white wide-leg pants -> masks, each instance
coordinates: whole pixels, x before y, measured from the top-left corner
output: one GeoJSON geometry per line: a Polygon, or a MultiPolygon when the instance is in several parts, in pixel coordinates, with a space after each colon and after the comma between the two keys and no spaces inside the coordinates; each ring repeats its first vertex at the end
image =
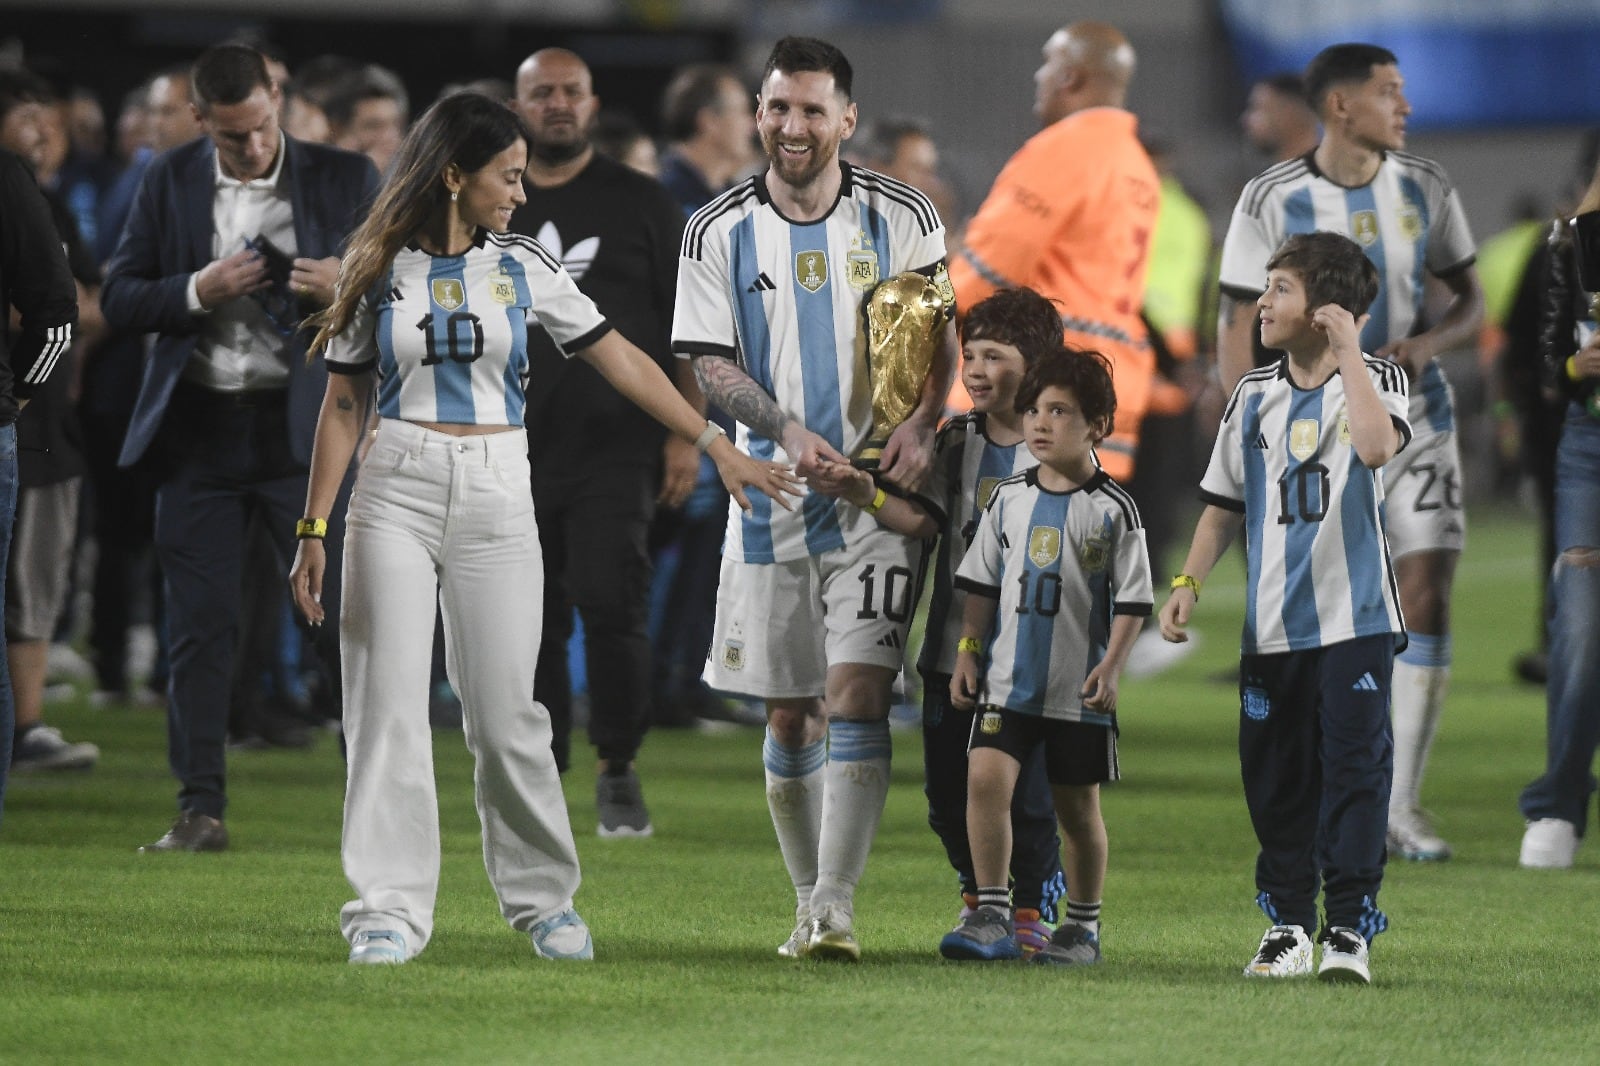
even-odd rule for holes
{"type": "Polygon", "coordinates": [[[534,667],[542,627],[544,580],[530,487],[526,434],[516,430],[466,438],[445,435],[408,422],[384,418],[359,474],[349,508],[343,565],[344,595],[340,622],[348,764],[342,848],[344,871],[358,897],[342,907],[341,928],[347,939],[364,930],[396,929],[406,934],[411,954],[421,951],[431,935],[441,858],[428,703],[435,603],[443,610],[449,675],[462,701],[466,740],[475,760],[475,802],[482,825],[485,866],[506,920],[520,932],[570,907],[580,879],[576,849],[553,756],[548,711],[532,699],[534,667]]]}

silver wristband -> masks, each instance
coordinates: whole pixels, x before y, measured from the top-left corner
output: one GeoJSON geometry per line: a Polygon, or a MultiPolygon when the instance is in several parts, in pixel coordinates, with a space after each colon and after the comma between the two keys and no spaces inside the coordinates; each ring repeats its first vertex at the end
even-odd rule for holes
{"type": "Polygon", "coordinates": [[[726,436],[725,430],[717,424],[708,420],[706,427],[694,441],[695,448],[701,453],[705,453],[712,443],[720,436],[726,436]]]}

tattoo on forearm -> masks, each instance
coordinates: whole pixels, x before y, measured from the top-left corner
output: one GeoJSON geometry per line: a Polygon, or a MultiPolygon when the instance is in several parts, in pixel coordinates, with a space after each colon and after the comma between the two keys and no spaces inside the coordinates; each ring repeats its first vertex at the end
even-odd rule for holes
{"type": "Polygon", "coordinates": [[[731,360],[716,356],[700,356],[693,359],[693,368],[698,382],[707,399],[759,434],[775,441],[781,441],[783,427],[790,420],[772,398],[742,369],[731,360]]]}
{"type": "Polygon", "coordinates": [[[342,411],[352,411],[355,407],[355,400],[351,397],[345,396],[335,397],[335,404],[338,409],[342,411]]]}

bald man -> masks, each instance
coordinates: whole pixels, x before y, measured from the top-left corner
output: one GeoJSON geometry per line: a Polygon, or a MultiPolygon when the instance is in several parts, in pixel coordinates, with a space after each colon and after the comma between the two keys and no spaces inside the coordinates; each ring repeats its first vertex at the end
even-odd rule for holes
{"type": "Polygon", "coordinates": [[[1098,350],[1112,360],[1117,398],[1114,432],[1098,446],[1099,461],[1113,478],[1131,477],[1140,424],[1147,408],[1155,361],[1141,316],[1150,239],[1159,205],[1159,176],[1137,137],[1137,119],[1123,107],[1135,67],[1135,51],[1119,30],[1102,22],[1077,22],[1054,33],[1043,46],[1043,63],[1036,73],[1035,113],[1044,127],[1008,161],[967,230],[965,247],[952,261],[950,272],[959,307],[969,308],[999,289],[1029,286],[1055,301],[1062,314],[1065,342],[1076,348],[1098,350]]]}
{"type": "MultiPolygon", "coordinates": [[[[651,664],[646,628],[651,571],[646,538],[657,503],[680,506],[693,486],[700,456],[694,447],[673,439],[580,360],[567,360],[542,330],[529,330],[528,427],[534,496],[546,572],[544,637],[537,662],[535,697],[551,711],[558,768],[568,768],[572,701],[566,651],[575,606],[584,626],[590,705],[588,733],[599,757],[596,791],[598,833],[610,837],[642,837],[654,832],[633,762],[650,720],[651,664]]],[[[701,411],[705,405],[687,362],[671,357],[670,334],[684,212],[660,183],[596,152],[590,138],[600,106],[587,65],[573,52],[551,48],[531,54],[516,71],[514,104],[531,131],[531,152],[524,178],[526,201],[512,217],[511,230],[537,239],[626,338],[652,356],[701,411]]]]}

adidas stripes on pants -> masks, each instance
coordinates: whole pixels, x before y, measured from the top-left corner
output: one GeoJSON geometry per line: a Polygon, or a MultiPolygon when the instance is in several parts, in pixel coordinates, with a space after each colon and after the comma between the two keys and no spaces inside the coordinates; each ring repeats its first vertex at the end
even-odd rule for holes
{"type": "Polygon", "coordinates": [[[341,626],[348,764],[342,852],[345,872],[358,897],[341,910],[341,927],[347,938],[362,930],[399,929],[415,954],[431,936],[441,857],[428,702],[435,602],[443,613],[449,674],[462,700],[466,742],[475,759],[475,801],[482,827],[485,866],[506,920],[519,931],[567,909],[579,884],[578,858],[551,746],[550,715],[532,697],[535,656],[542,625],[544,576],[529,482],[526,433],[519,431],[456,438],[398,420],[384,419],[358,476],[347,517],[341,626]]]}
{"type": "Polygon", "coordinates": [[[1262,906],[1276,922],[1318,929],[1316,903],[1320,881],[1324,893],[1327,924],[1359,929],[1370,938],[1385,922],[1376,905],[1386,857],[1387,810],[1393,769],[1393,746],[1389,706],[1395,635],[1382,633],[1306,651],[1241,657],[1239,749],[1246,801],[1260,847],[1255,878],[1262,906]]]}

